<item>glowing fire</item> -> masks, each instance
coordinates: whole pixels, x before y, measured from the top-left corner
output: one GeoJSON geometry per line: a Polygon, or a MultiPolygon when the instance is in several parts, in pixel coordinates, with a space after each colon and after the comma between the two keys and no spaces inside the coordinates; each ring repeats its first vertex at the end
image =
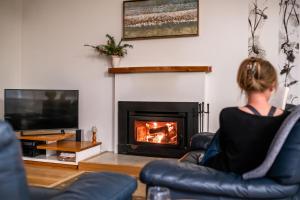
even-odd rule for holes
{"type": "Polygon", "coordinates": [[[177,143],[177,123],[175,122],[159,122],[139,121],[135,121],[135,131],[136,141],[141,142],[153,143],[164,144],[169,144],[176,145],[177,143]]]}

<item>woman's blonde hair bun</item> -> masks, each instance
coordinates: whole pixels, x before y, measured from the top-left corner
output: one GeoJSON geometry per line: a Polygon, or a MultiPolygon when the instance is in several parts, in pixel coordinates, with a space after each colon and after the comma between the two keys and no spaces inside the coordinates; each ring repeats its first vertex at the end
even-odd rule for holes
{"type": "Polygon", "coordinates": [[[242,91],[245,91],[246,93],[254,91],[257,92],[262,92],[268,89],[273,87],[277,87],[278,82],[277,78],[277,74],[275,69],[273,65],[268,61],[260,58],[251,57],[246,59],[240,64],[237,76],[237,82],[242,91]]]}

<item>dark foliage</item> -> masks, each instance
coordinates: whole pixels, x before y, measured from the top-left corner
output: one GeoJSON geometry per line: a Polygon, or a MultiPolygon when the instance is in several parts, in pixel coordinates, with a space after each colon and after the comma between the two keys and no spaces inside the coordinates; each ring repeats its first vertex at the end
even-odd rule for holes
{"type": "Polygon", "coordinates": [[[248,48],[249,55],[253,54],[256,56],[262,56],[260,55],[264,54],[264,50],[259,47],[257,39],[256,40],[257,36],[256,33],[259,27],[262,25],[263,21],[267,20],[268,18],[268,17],[265,13],[265,12],[267,9],[267,7],[261,9],[258,7],[257,0],[254,1],[256,2],[253,2],[253,8],[250,12],[248,19],[248,23],[250,28],[251,34],[249,49],[248,48]]]}
{"type": "Polygon", "coordinates": [[[296,46],[290,39],[289,25],[293,19],[294,21],[293,25],[298,26],[300,23],[299,18],[299,14],[296,8],[300,6],[297,4],[296,0],[281,0],[280,3],[280,12],[283,12],[283,16],[282,20],[284,28],[284,40],[280,46],[281,51],[286,55],[286,62],[282,69],[280,73],[281,75],[285,75],[285,79],[284,86],[288,87],[293,85],[297,83],[299,81],[295,80],[290,81],[289,78],[291,70],[295,67],[294,63],[296,58],[295,54],[295,50],[299,50],[299,44],[297,41],[296,46]]]}

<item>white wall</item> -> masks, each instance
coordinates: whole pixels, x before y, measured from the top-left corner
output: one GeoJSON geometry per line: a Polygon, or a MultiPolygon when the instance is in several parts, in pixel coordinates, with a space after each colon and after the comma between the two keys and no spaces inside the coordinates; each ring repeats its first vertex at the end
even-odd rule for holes
{"type": "MultiPolygon", "coordinates": [[[[104,42],[104,36],[107,32],[111,33],[115,33],[119,31],[119,24],[117,23],[121,16],[120,12],[121,8],[120,2],[113,1],[109,1],[89,0],[24,0],[23,31],[23,43],[22,50],[23,54],[22,73],[22,88],[79,89],[80,93],[79,105],[79,126],[87,132],[94,126],[98,126],[98,140],[102,140],[104,149],[112,149],[113,115],[112,86],[113,81],[112,76],[107,74],[107,64],[105,59],[101,59],[92,49],[82,46],[86,43],[104,42]],[[108,21],[109,15],[114,15],[112,20],[108,21]]],[[[91,139],[91,134],[86,135],[86,139],[91,139]]]]}
{"type": "MultiPolygon", "coordinates": [[[[113,77],[107,74],[108,63],[105,58],[97,56],[92,49],[82,46],[86,43],[96,44],[105,42],[105,34],[109,33],[120,39],[122,28],[122,0],[109,1],[105,0],[24,0],[23,16],[22,49],[22,88],[47,88],[80,89],[80,127],[86,130],[90,129],[92,125],[96,125],[99,131],[98,138],[103,141],[104,149],[113,150],[113,93],[113,77]]],[[[120,63],[125,66],[186,65],[213,65],[213,72],[207,76],[207,102],[211,103],[212,113],[212,125],[214,131],[218,126],[218,112],[225,106],[235,105],[239,98],[239,92],[235,84],[235,77],[238,64],[247,56],[247,28],[248,2],[239,0],[212,0],[208,1],[200,0],[200,37],[194,37],[130,41],[134,45],[134,49],[130,49],[127,57],[120,63]]],[[[197,91],[201,86],[195,86],[189,90],[197,91]]]]}
{"type": "Polygon", "coordinates": [[[3,97],[3,89],[8,88],[15,88],[20,86],[20,81],[21,59],[21,24],[22,4],[22,0],[0,0],[0,119],[4,118],[3,117],[3,97]]]}
{"type": "MultiPolygon", "coordinates": [[[[98,139],[103,141],[104,149],[113,150],[113,76],[107,73],[108,63],[106,57],[100,57],[91,49],[82,44],[97,44],[106,42],[105,34],[109,33],[120,39],[122,30],[122,0],[0,0],[0,112],[0,118],[3,118],[3,88],[25,88],[80,89],[80,127],[87,131],[95,124],[98,128],[98,139]]],[[[212,111],[211,124],[212,130],[216,130],[218,126],[218,114],[223,107],[240,104],[240,94],[235,82],[235,78],[238,65],[247,55],[248,35],[248,1],[234,0],[200,0],[200,33],[198,37],[175,38],[129,41],[128,42],[134,45],[134,49],[130,49],[127,57],[120,63],[125,66],[186,65],[213,65],[213,72],[206,77],[205,94],[206,101],[210,103],[212,111]]],[[[267,58],[276,65],[278,61],[278,4],[269,1],[267,13],[269,17],[262,31],[261,41],[267,52],[267,58]]],[[[189,90],[196,91],[203,86],[196,85],[189,90]]],[[[87,134],[86,139],[90,139],[91,135],[87,134]]]]}
{"type": "MultiPolygon", "coordinates": [[[[98,126],[98,138],[103,141],[104,149],[113,150],[113,76],[107,74],[108,62],[104,57],[100,57],[91,49],[82,45],[86,43],[93,44],[105,43],[105,33],[109,33],[120,39],[122,30],[122,0],[24,0],[23,15],[22,44],[22,88],[45,88],[80,89],[80,127],[87,130],[93,125],[98,126]]],[[[213,72],[207,75],[205,99],[211,104],[211,125],[213,130],[218,129],[218,114],[223,107],[236,105],[240,103],[240,93],[235,82],[236,72],[241,60],[247,57],[248,35],[248,1],[240,0],[200,0],[200,35],[196,37],[174,38],[145,40],[127,41],[134,45],[134,49],[130,49],[128,56],[122,60],[121,65],[128,66],[183,65],[213,65],[213,72]]],[[[268,57],[274,62],[278,43],[274,44],[273,39],[278,36],[277,31],[273,36],[274,25],[278,24],[277,20],[271,20],[266,26],[266,32],[269,36],[264,43],[273,51],[268,57]]],[[[273,17],[277,11],[277,6],[269,5],[273,17]]],[[[188,89],[196,92],[201,86],[196,85],[188,89]]]]}

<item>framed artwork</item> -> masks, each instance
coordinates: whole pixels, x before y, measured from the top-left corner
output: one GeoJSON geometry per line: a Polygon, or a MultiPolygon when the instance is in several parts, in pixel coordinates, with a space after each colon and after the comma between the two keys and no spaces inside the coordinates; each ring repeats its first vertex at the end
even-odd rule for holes
{"type": "Polygon", "coordinates": [[[127,40],[156,38],[169,37],[197,36],[199,35],[199,0],[135,0],[131,1],[123,1],[123,39],[127,40]]]}

